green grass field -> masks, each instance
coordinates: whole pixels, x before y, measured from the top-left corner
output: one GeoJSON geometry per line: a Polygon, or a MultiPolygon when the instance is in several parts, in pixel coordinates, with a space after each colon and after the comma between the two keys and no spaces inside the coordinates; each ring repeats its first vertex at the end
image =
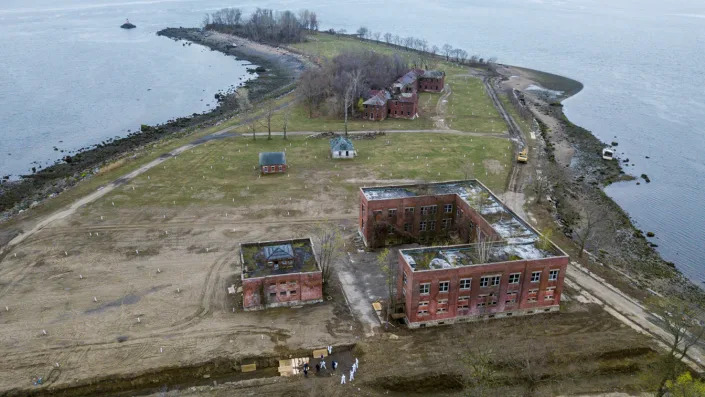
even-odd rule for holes
{"type": "MultiPolygon", "coordinates": [[[[446,83],[450,85],[452,93],[448,99],[445,121],[449,128],[468,132],[503,133],[507,130],[506,126],[484,90],[484,86],[479,78],[471,76],[467,67],[462,67],[436,58],[432,67],[446,71],[446,83]]],[[[363,41],[350,37],[321,33],[310,36],[309,41],[292,45],[296,50],[318,58],[331,58],[343,51],[350,50],[371,50],[385,54],[397,54],[408,60],[412,64],[420,59],[418,53],[381,43],[363,41]]],[[[420,118],[414,121],[390,120],[372,123],[379,127],[371,129],[428,129],[434,128],[432,117],[436,115],[435,108],[439,96],[422,97],[420,103],[420,118]],[[424,99],[435,100],[435,103],[425,102],[424,99]]],[[[321,118],[309,119],[305,109],[297,109],[298,116],[291,119],[297,119],[297,126],[307,126],[306,130],[316,131],[331,130],[338,131],[342,130],[342,122],[329,118],[321,118]]],[[[349,130],[359,130],[362,126],[355,124],[349,130]]],[[[368,121],[363,129],[370,129],[368,121]]]]}
{"type": "Polygon", "coordinates": [[[494,190],[503,192],[510,166],[511,151],[509,142],[501,139],[452,134],[397,133],[367,140],[354,140],[359,156],[352,160],[333,160],[328,157],[329,139],[307,139],[301,136],[293,136],[285,142],[280,135],[270,140],[260,138],[256,141],[243,137],[213,141],[188,151],[118,188],[97,202],[91,205],[92,209],[110,210],[113,202],[118,207],[148,208],[153,207],[226,205],[241,206],[258,205],[267,206],[291,199],[315,201],[322,196],[332,196],[349,206],[356,205],[360,180],[393,180],[406,179],[430,181],[460,179],[466,177],[459,164],[464,161],[475,162],[474,175],[494,190]],[[260,177],[257,169],[259,151],[286,151],[290,169],[287,175],[270,175],[260,177]]]}
{"type": "MultiPolygon", "coordinates": [[[[348,121],[348,131],[389,130],[417,130],[434,129],[434,124],[432,118],[436,113],[436,104],[440,95],[436,93],[422,93],[419,102],[419,112],[422,116],[413,120],[401,119],[388,119],[381,121],[373,121],[350,117],[348,121]]],[[[302,104],[296,104],[291,107],[287,131],[307,131],[322,132],[333,131],[340,132],[344,131],[344,122],[342,118],[317,115],[310,119],[308,108],[302,104]]],[[[283,131],[284,111],[279,111],[272,117],[271,126],[272,131],[283,131]]],[[[267,123],[264,119],[256,122],[256,132],[267,132],[267,123]]],[[[236,128],[237,132],[251,132],[251,127],[247,125],[236,128]]],[[[293,99],[292,93],[286,99],[293,99]]]]}

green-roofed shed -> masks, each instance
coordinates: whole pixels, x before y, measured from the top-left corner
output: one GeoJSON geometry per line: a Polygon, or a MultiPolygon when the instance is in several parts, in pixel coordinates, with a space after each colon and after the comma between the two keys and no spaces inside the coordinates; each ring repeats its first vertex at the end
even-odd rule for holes
{"type": "Polygon", "coordinates": [[[353,144],[348,138],[342,136],[338,136],[330,139],[330,146],[331,154],[332,158],[337,159],[350,159],[354,158],[357,154],[353,144]]]}
{"type": "Polygon", "coordinates": [[[278,173],[282,173],[287,171],[287,166],[286,157],[284,152],[259,152],[259,161],[260,171],[264,174],[278,173]]]}

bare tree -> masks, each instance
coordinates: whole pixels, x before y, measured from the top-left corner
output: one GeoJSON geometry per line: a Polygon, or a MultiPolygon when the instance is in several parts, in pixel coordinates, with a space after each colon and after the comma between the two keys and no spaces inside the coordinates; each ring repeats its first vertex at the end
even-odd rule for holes
{"type": "Polygon", "coordinates": [[[534,179],[532,183],[532,187],[535,195],[535,203],[540,204],[542,203],[543,197],[548,191],[548,184],[546,178],[541,175],[537,175],[534,179]]]}
{"type": "Polygon", "coordinates": [[[366,27],[362,26],[357,30],[356,34],[361,38],[367,38],[369,34],[369,29],[366,27]]]}
{"type": "Polygon", "coordinates": [[[287,141],[287,129],[290,117],[291,111],[291,106],[293,106],[294,105],[290,105],[285,107],[283,114],[283,139],[287,141]]]}
{"type": "Polygon", "coordinates": [[[377,263],[385,276],[388,292],[385,322],[385,329],[388,329],[389,319],[395,301],[396,277],[397,277],[396,266],[394,266],[394,253],[385,247],[377,256],[377,263]]]}
{"type": "Polygon", "coordinates": [[[326,83],[324,81],[324,75],[317,71],[312,69],[309,69],[301,74],[297,88],[297,92],[308,108],[309,118],[312,118],[314,109],[320,104],[324,96],[324,88],[326,83]]]}
{"type": "Polygon", "coordinates": [[[376,32],[372,34],[373,39],[376,41],[380,41],[381,34],[380,32],[376,32]]]}
{"type": "Polygon", "coordinates": [[[438,46],[437,45],[433,45],[430,50],[430,53],[434,56],[438,54],[440,50],[438,46]]]}
{"type": "Polygon", "coordinates": [[[444,44],[442,47],[442,52],[444,55],[446,59],[446,61],[449,61],[451,56],[453,52],[453,48],[452,46],[448,44],[444,44]]]}
{"type": "Polygon", "coordinates": [[[257,127],[257,117],[255,117],[252,106],[249,100],[248,90],[244,88],[239,88],[235,93],[237,100],[237,104],[239,112],[242,116],[242,121],[252,133],[253,140],[256,140],[256,136],[255,134],[257,127]]]}
{"type": "Polygon", "coordinates": [[[481,320],[482,322],[476,324],[473,330],[472,339],[468,352],[462,356],[462,360],[467,369],[468,377],[466,386],[469,391],[469,395],[475,397],[494,396],[492,389],[498,383],[496,377],[497,372],[493,357],[492,340],[496,337],[487,329],[486,320],[481,320]]]}
{"type": "Polygon", "coordinates": [[[531,340],[520,347],[520,351],[510,355],[510,366],[516,370],[524,381],[525,385],[525,391],[524,396],[532,396],[536,394],[536,391],[546,372],[546,365],[550,357],[550,353],[548,348],[542,341],[536,340],[531,340]]]}
{"type": "Polygon", "coordinates": [[[475,244],[476,248],[475,257],[478,263],[488,263],[493,252],[493,246],[497,243],[497,239],[493,236],[489,236],[484,233],[480,228],[476,226],[476,237],[475,244]]]}
{"type": "Polygon", "coordinates": [[[599,238],[598,228],[606,221],[604,213],[600,208],[584,200],[582,207],[579,210],[580,217],[577,221],[577,225],[573,232],[574,238],[577,242],[579,246],[579,253],[578,257],[582,258],[585,248],[588,244],[597,245],[599,238]]]}
{"type": "Polygon", "coordinates": [[[275,113],[275,109],[272,101],[266,101],[265,104],[265,114],[264,114],[268,132],[267,140],[271,140],[271,127],[272,119],[275,113]]]}
{"type": "Polygon", "coordinates": [[[681,301],[671,298],[653,298],[647,301],[647,305],[652,313],[656,314],[662,321],[666,331],[670,334],[671,338],[668,342],[668,350],[663,360],[661,374],[658,384],[657,396],[664,396],[668,390],[667,383],[676,380],[677,373],[680,364],[692,347],[702,340],[705,335],[705,328],[700,323],[697,310],[692,307],[689,302],[681,301]]]}
{"type": "Polygon", "coordinates": [[[313,242],[318,262],[321,268],[323,281],[324,285],[329,285],[332,274],[332,268],[334,264],[340,257],[343,253],[343,238],[338,228],[332,223],[321,222],[315,226],[311,232],[313,242]]]}
{"type": "Polygon", "coordinates": [[[472,178],[475,174],[475,165],[471,158],[466,157],[458,160],[458,167],[463,173],[464,179],[468,179],[472,178]]]}
{"type": "Polygon", "coordinates": [[[393,35],[390,33],[388,32],[383,35],[384,39],[387,44],[391,44],[391,43],[393,39],[393,35]]]}

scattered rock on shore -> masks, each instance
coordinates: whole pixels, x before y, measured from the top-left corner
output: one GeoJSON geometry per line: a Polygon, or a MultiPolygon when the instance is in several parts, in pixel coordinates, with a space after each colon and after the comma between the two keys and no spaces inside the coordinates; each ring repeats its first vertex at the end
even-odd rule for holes
{"type": "Polygon", "coordinates": [[[650,183],[650,180],[647,174],[641,174],[641,178],[644,179],[646,183],[650,183]]]}

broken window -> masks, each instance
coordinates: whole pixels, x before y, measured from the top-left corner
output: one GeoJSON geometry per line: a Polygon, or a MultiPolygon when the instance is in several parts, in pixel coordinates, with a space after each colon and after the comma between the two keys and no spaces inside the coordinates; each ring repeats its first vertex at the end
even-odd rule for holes
{"type": "Polygon", "coordinates": [[[419,285],[419,292],[421,295],[425,295],[429,294],[430,290],[430,283],[423,283],[419,285]]]}
{"type": "Polygon", "coordinates": [[[518,284],[520,279],[521,273],[513,273],[509,275],[509,284],[518,284]]]}
{"type": "Polygon", "coordinates": [[[471,288],[471,283],[472,279],[471,278],[467,278],[465,279],[460,279],[459,288],[462,290],[470,290],[471,288]]]}
{"type": "Polygon", "coordinates": [[[431,231],[435,231],[436,227],[436,221],[430,221],[429,224],[429,230],[431,231]]]}
{"type": "Polygon", "coordinates": [[[541,275],[541,271],[533,271],[531,275],[531,281],[532,283],[537,282],[541,281],[540,280],[541,275]]]}
{"type": "Polygon", "coordinates": [[[494,276],[485,276],[481,277],[480,284],[481,287],[496,286],[500,284],[501,277],[500,275],[496,275],[494,276]]]}
{"type": "Polygon", "coordinates": [[[553,301],[555,298],[555,287],[550,287],[546,289],[544,295],[544,301],[553,301]]]}
{"type": "Polygon", "coordinates": [[[451,204],[445,204],[444,207],[444,213],[452,213],[452,209],[453,205],[451,204]]]}
{"type": "Polygon", "coordinates": [[[414,212],[414,207],[406,207],[404,211],[405,211],[405,214],[413,214],[414,212]]]}
{"type": "Polygon", "coordinates": [[[449,291],[449,289],[450,281],[441,281],[443,282],[439,282],[439,292],[444,293],[449,291]]]}
{"type": "Polygon", "coordinates": [[[451,218],[447,218],[442,220],[442,229],[444,230],[448,229],[451,225],[452,224],[452,220],[451,218]]]}
{"type": "Polygon", "coordinates": [[[512,305],[516,303],[517,301],[517,297],[518,293],[515,291],[511,292],[507,292],[505,302],[505,304],[510,305],[512,305]]]}
{"type": "Polygon", "coordinates": [[[554,270],[550,270],[549,273],[549,281],[554,281],[558,279],[559,271],[560,270],[556,269],[554,270]]]}
{"type": "Polygon", "coordinates": [[[388,217],[392,217],[396,215],[397,209],[388,209],[388,217]]]}
{"type": "Polygon", "coordinates": [[[537,302],[538,298],[538,289],[532,289],[528,291],[528,297],[527,302],[534,303],[532,302],[537,302]]]}

